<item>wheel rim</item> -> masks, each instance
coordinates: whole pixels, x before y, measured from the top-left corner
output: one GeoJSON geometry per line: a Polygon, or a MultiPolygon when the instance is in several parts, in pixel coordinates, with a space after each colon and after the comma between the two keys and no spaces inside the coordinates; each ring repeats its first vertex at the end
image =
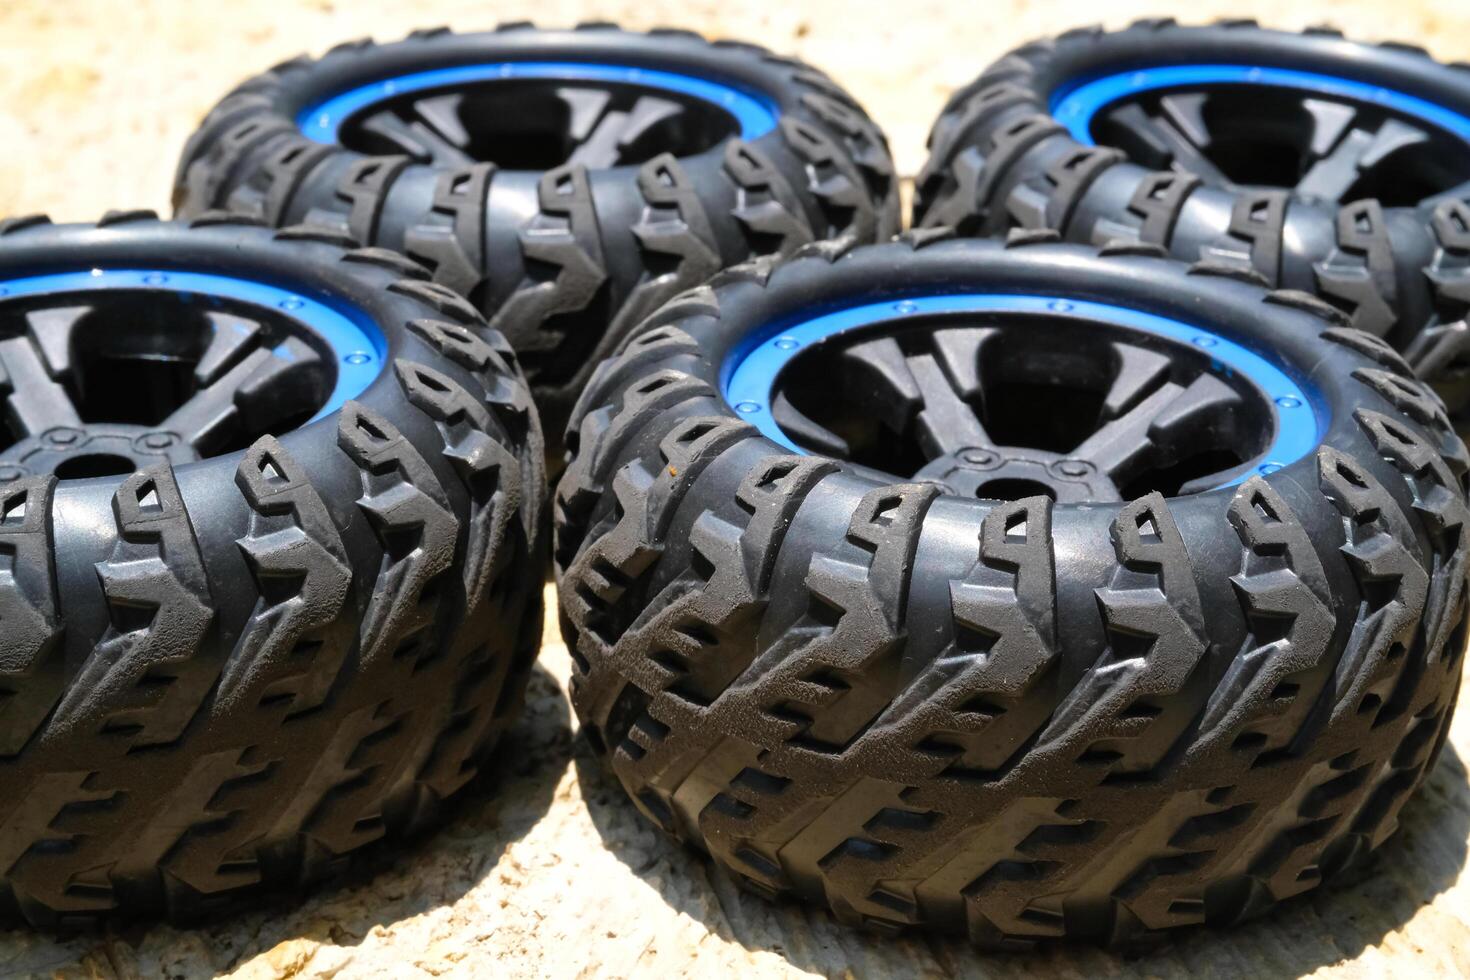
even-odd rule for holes
{"type": "Polygon", "coordinates": [[[1170,319],[1102,303],[1018,295],[944,295],[912,297],[856,306],[785,324],[735,354],[725,366],[725,396],[737,413],[773,440],[796,452],[829,455],[896,478],[937,482],[958,495],[1012,500],[1041,494],[1063,503],[1129,500],[1155,490],[1174,497],[1231,486],[1252,475],[1270,473],[1310,453],[1320,442],[1328,420],[1321,398],[1286,368],[1216,332],[1170,319]]]}
{"type": "Polygon", "coordinates": [[[1137,162],[1155,169],[1180,169],[1223,186],[1289,189],[1302,198],[1335,202],[1374,198],[1387,206],[1405,206],[1470,185],[1470,118],[1420,97],[1351,79],[1274,67],[1223,64],[1162,66],[1109,75],[1063,87],[1051,99],[1053,114],[1081,143],[1121,148],[1137,162]]]}
{"type": "Polygon", "coordinates": [[[0,394],[5,410],[0,431],[0,482],[49,473],[64,479],[121,475],[164,461],[180,464],[239,451],[263,435],[278,435],[325,417],[362,392],[381,372],[387,345],[380,331],[364,318],[276,285],[215,274],[161,269],[91,270],[49,274],[0,282],[0,394]]]}
{"type": "Polygon", "coordinates": [[[297,118],[301,131],[312,139],[371,154],[404,154],[419,162],[449,167],[487,161],[511,169],[542,170],[565,164],[582,164],[594,169],[641,163],[665,151],[683,157],[712,148],[730,136],[755,139],[776,126],[777,109],[771,100],[734,86],[684,74],[618,65],[548,62],[503,62],[436,69],[385,79],[332,95],[304,109],[297,118]]]}

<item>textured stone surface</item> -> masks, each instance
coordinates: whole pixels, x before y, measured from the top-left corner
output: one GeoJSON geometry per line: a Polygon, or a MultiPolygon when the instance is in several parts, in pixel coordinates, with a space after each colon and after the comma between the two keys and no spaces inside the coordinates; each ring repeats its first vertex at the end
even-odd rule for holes
{"type": "MultiPolygon", "coordinates": [[[[569,663],[552,620],[526,718],[504,755],[505,772],[473,792],[448,828],[359,880],[318,893],[303,903],[241,917],[193,932],[161,928],[59,939],[0,932],[0,976],[189,977],[225,973],[244,978],[697,975],[1230,976],[1239,975],[1426,976],[1470,974],[1470,890],[1463,876],[1470,825],[1470,787],[1461,757],[1470,753],[1470,713],[1462,713],[1431,781],[1363,879],[1304,898],[1241,930],[1191,933],[1153,954],[1125,959],[1091,950],[1058,950],[1038,958],[981,956],[959,943],[878,939],[837,927],[825,914],[754,900],[645,824],[577,738],[564,693],[569,663]]],[[[1105,15],[1111,25],[1165,12],[1193,20],[1250,15],[1286,28],[1330,21],[1357,37],[1415,40],[1442,57],[1470,59],[1470,6],[1463,0],[1197,0],[1191,3],[1133,0],[1005,0],[963,5],[952,0],[769,2],[757,0],[608,0],[595,6],[572,2],[292,2],[245,0],[216,4],[168,0],[6,0],[0,11],[0,215],[46,211],[61,219],[89,219],[114,206],[166,209],[174,157],[198,117],[237,79],[291,55],[364,34],[390,39],[414,27],[447,22],[463,30],[526,17],[551,26],[597,17],[637,28],[677,23],[713,36],[746,37],[802,56],[830,70],[865,102],[889,134],[902,171],[911,175],[923,161],[923,138],[946,93],[1011,45],[1105,15]]]]}

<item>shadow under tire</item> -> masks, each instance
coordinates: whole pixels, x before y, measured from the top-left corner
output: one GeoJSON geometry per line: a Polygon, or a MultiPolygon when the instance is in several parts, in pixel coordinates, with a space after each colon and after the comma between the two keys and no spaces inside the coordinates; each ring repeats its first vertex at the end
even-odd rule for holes
{"type": "Polygon", "coordinates": [[[274,892],[292,894],[435,822],[448,799],[474,778],[515,716],[539,645],[546,550],[544,453],[530,393],[507,343],[471,308],[398,254],[354,247],[316,229],[269,230],[241,217],[213,213],[183,225],[128,211],[89,225],[53,225],[39,217],[0,222],[0,484],[0,853],[0,920],[66,929],[137,917],[190,922],[274,892]]]}
{"type": "Polygon", "coordinates": [[[1076,242],[1136,241],[1161,246],[1183,260],[1227,263],[1278,287],[1312,292],[1347,313],[1354,326],[1386,339],[1441,395],[1455,415],[1470,402],[1470,107],[1470,65],[1440,63],[1410,45],[1352,43],[1327,27],[1296,33],[1264,29],[1247,20],[1186,27],[1161,18],[1111,32],[1089,27],[1017,48],[952,97],[929,135],[930,158],[916,180],[915,226],[953,226],[965,235],[996,235],[1014,227],[1049,228],[1076,242]]]}
{"type": "Polygon", "coordinates": [[[244,83],[215,107],[182,152],[173,199],[179,217],[218,207],[253,214],[276,226],[306,222],[331,227],[362,242],[405,252],[433,269],[434,280],[468,297],[510,341],[531,380],[552,454],[558,457],[566,417],[589,371],[631,327],[676,293],[756,254],[786,254],[811,241],[871,242],[890,238],[899,228],[898,187],[885,139],[850,95],[815,68],[740,42],[709,42],[683,31],[627,32],[599,23],[568,30],[540,30],[521,24],[473,35],[426,29],[398,42],[342,44],[317,60],[296,58],[244,83]]]}
{"type": "Polygon", "coordinates": [[[850,924],[961,933],[986,946],[1021,947],[1064,937],[1125,946],[1185,925],[1232,923],[1315,886],[1382,844],[1443,743],[1454,707],[1466,634],[1466,453],[1439,400],[1383,341],[1352,328],[1327,304],[1123,246],[1100,251],[1020,234],[1007,243],[927,234],[890,244],[738,268],[668,304],[597,370],[573,416],[571,460],[554,496],[555,554],[563,631],[574,661],[572,700],[586,732],[639,810],[757,893],[814,901],[850,924]],[[1035,335],[1050,359],[1031,369],[1035,335]],[[1045,420],[1084,416],[1071,430],[1045,420]]]}

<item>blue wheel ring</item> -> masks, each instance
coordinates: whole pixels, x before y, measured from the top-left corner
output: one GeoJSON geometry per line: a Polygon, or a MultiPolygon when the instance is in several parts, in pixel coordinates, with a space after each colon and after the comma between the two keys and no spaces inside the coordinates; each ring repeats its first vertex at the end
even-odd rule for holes
{"type": "Polygon", "coordinates": [[[336,143],[343,122],[368,107],[399,95],[434,89],[497,81],[534,79],[601,82],[636,85],[693,97],[724,110],[736,119],[743,139],[752,140],[775,128],[780,111],[773,100],[745,89],[699,77],[631,66],[576,62],[550,62],[515,61],[464,65],[430,70],[379,80],[333,95],[302,109],[296,121],[301,133],[320,143],[336,143]]]}
{"type": "Polygon", "coordinates": [[[1092,124],[1097,115],[1106,108],[1133,95],[1151,91],[1219,85],[1261,86],[1287,88],[1379,106],[1433,125],[1470,145],[1470,117],[1419,97],[1348,78],[1276,67],[1227,64],[1199,64],[1152,67],[1077,81],[1054,92],[1050,106],[1053,116],[1080,142],[1093,146],[1092,124]]]}
{"type": "MultiPolygon", "coordinates": [[[[844,308],[767,333],[727,361],[722,380],[725,398],[738,414],[773,441],[798,453],[806,454],[777,424],[772,413],[772,394],[778,375],[799,352],[811,345],[843,333],[886,321],[900,323],[937,314],[992,313],[1024,313],[1092,320],[1193,345],[1210,355],[1210,370],[1225,379],[1245,377],[1271,402],[1275,428],[1272,442],[1261,457],[1255,472],[1271,473],[1315,451],[1325,436],[1331,412],[1311,386],[1293,379],[1285,370],[1253,351],[1218,334],[1182,322],[1126,308],[1087,301],[1025,295],[989,294],[956,294],[913,297],[844,308]]],[[[1253,474],[1247,471],[1221,486],[1233,486],[1253,474]]]]}
{"type": "MultiPolygon", "coordinates": [[[[350,315],[321,301],[272,284],[210,273],[153,269],[96,269],[43,275],[0,282],[0,299],[121,289],[172,292],[182,304],[217,304],[221,300],[231,300],[277,311],[322,339],[336,359],[336,384],[327,402],[310,421],[317,421],[340,409],[347,401],[360,395],[381,373],[387,354],[387,343],[380,330],[364,317],[350,315]]],[[[281,357],[289,356],[280,347],[274,352],[281,357]]]]}

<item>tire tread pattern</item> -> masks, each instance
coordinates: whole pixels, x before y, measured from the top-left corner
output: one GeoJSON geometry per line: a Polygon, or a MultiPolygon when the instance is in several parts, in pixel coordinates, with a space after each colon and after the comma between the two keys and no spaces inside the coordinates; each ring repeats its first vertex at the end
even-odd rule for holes
{"type": "MultiPolygon", "coordinates": [[[[899,484],[868,489],[840,530],[798,552],[788,542],[847,478],[836,461],[788,454],[730,415],[708,383],[707,356],[684,327],[719,314],[726,297],[831,258],[813,256],[731,273],[680,298],[598,371],[575,411],[571,461],[555,497],[557,559],[564,635],[574,658],[573,701],[588,733],[642,813],[670,833],[704,850],[741,885],[766,897],[795,896],[827,906],[843,921],[887,932],[911,926],[965,934],[988,947],[1022,948],[1062,937],[1133,946],[1178,925],[1235,923],[1322,882],[1382,843],[1433,759],[1452,714],[1467,620],[1466,455],[1438,400],[1379,337],[1341,324],[1342,314],[1318,300],[1306,305],[1326,340],[1355,355],[1364,400],[1356,422],[1403,484],[1326,445],[1314,460],[1321,484],[1287,500],[1278,484],[1256,476],[1237,487],[1225,510],[1239,558],[1230,586],[1249,632],[1224,671],[1201,671],[1211,644],[1201,585],[1169,501],[1154,493],[1122,506],[1108,528],[1116,565],[1096,597],[1107,654],[1083,670],[1063,666],[1056,614],[1061,592],[1048,498],[998,503],[981,520],[971,570],[949,583],[952,642],[900,686],[892,678],[911,632],[937,628],[911,617],[906,602],[934,487],[899,484]],[[1320,544],[1294,510],[1310,496],[1341,519],[1341,542],[1320,544]],[[798,589],[805,613],[771,622],[773,600],[798,589]],[[1339,565],[1354,583],[1343,597],[1339,565]]],[[[889,249],[949,248],[946,235],[921,232],[889,249]]],[[[1140,261],[1103,251],[1102,261],[1140,261]]]]}
{"type": "MultiPolygon", "coordinates": [[[[419,354],[393,366],[404,396],[393,422],[356,401],[343,408],[333,457],[308,467],[275,437],[256,440],[214,494],[238,495],[239,529],[196,528],[189,512],[190,487],[165,464],[123,479],[111,497],[111,543],[93,574],[97,599],[69,593],[64,619],[56,570],[63,564],[55,499],[69,483],[33,477],[0,485],[0,774],[13,789],[0,803],[0,920],[64,929],[158,914],[182,924],[237,908],[262,892],[300,890],[362,859],[366,845],[401,838],[439,819],[446,799],[469,782],[518,712],[539,639],[542,597],[544,453],[528,387],[507,344],[462,299],[423,280],[404,279],[402,261],[375,250],[345,251],[329,235],[224,228],[210,218],[185,235],[271,237],[307,270],[321,263],[350,265],[364,288],[405,297],[395,308],[419,310],[404,343],[419,354]],[[357,472],[358,500],[329,500],[316,470],[357,472]],[[220,578],[221,556],[200,548],[204,534],[233,552],[239,578],[220,578]],[[84,614],[93,601],[103,622],[88,642],[84,614]],[[479,381],[473,394],[454,375],[479,381]]],[[[66,235],[78,230],[34,221],[8,226],[9,235],[66,235]]],[[[116,233],[149,232],[142,217],[116,233]]]]}

